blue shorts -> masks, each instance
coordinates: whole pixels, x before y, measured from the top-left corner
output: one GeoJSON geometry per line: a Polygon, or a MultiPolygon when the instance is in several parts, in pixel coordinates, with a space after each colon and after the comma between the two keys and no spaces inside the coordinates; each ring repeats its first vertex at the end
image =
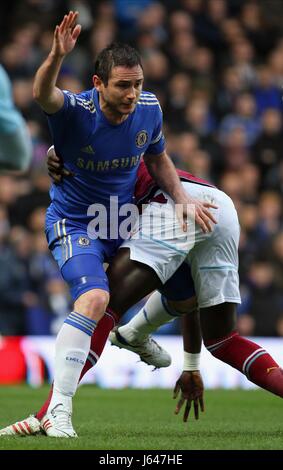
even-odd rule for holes
{"type": "MultiPolygon", "coordinates": [[[[94,288],[98,288],[109,292],[109,286],[108,279],[103,267],[104,262],[110,263],[122,242],[122,240],[108,240],[90,239],[87,233],[87,229],[72,223],[65,219],[57,221],[52,227],[46,230],[46,235],[49,248],[61,271],[62,276],[69,286],[72,297],[74,301],[82,294],[94,288]]],[[[189,266],[185,261],[173,275],[159,290],[168,300],[174,300],[178,301],[185,300],[195,295],[194,286],[189,266]]]]}
{"type": "Polygon", "coordinates": [[[195,292],[194,285],[189,264],[187,262],[183,262],[182,264],[169,280],[159,289],[159,292],[166,297],[167,300],[180,301],[188,299],[195,296],[195,292]]]}
{"type": "Polygon", "coordinates": [[[46,235],[49,248],[61,271],[62,276],[69,286],[73,300],[75,300],[84,293],[92,289],[97,288],[105,290],[109,292],[108,278],[104,271],[103,263],[110,263],[122,241],[123,240],[110,240],[90,239],[87,233],[87,227],[77,225],[65,219],[59,220],[46,230],[46,235]]]}

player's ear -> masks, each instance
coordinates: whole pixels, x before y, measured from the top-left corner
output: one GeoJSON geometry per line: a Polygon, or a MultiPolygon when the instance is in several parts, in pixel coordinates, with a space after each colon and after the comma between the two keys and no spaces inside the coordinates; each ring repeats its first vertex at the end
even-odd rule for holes
{"type": "Polygon", "coordinates": [[[99,92],[101,89],[101,87],[103,83],[101,79],[97,76],[99,75],[93,75],[92,79],[93,81],[94,88],[96,88],[99,92]]]}

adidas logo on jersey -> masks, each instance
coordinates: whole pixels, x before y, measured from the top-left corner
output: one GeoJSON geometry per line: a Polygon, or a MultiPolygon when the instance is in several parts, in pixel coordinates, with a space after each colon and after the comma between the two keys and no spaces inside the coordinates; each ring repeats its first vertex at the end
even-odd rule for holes
{"type": "Polygon", "coordinates": [[[95,152],[92,147],[93,146],[89,145],[88,146],[81,148],[81,151],[88,154],[94,154],[95,152]]]}

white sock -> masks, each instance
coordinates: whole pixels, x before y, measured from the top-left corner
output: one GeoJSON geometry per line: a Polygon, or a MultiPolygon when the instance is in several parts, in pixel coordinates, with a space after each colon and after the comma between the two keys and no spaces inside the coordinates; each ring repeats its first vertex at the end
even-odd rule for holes
{"type": "Polygon", "coordinates": [[[125,325],[119,327],[119,332],[127,341],[132,342],[136,340],[141,340],[148,336],[150,333],[155,332],[158,328],[164,324],[174,320],[180,314],[169,307],[165,298],[156,290],[150,297],[143,308],[125,325]]]}
{"type": "Polygon", "coordinates": [[[55,371],[52,398],[48,408],[48,412],[60,402],[71,411],[72,409],[72,398],[76,391],[80,375],[89,353],[91,341],[91,337],[96,326],[96,322],[85,316],[72,311],[66,319],[57,336],[55,348],[55,371]]]}

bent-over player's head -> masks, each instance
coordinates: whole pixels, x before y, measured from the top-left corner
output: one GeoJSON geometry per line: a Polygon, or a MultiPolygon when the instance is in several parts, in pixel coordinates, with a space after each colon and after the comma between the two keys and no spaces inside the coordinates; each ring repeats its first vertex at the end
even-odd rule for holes
{"type": "Polygon", "coordinates": [[[143,71],[140,54],[134,48],[126,44],[120,43],[112,43],[100,52],[95,63],[95,73],[93,77],[94,87],[99,91],[104,105],[116,112],[120,114],[128,114],[134,111],[137,102],[141,93],[143,82],[143,71]]]}

